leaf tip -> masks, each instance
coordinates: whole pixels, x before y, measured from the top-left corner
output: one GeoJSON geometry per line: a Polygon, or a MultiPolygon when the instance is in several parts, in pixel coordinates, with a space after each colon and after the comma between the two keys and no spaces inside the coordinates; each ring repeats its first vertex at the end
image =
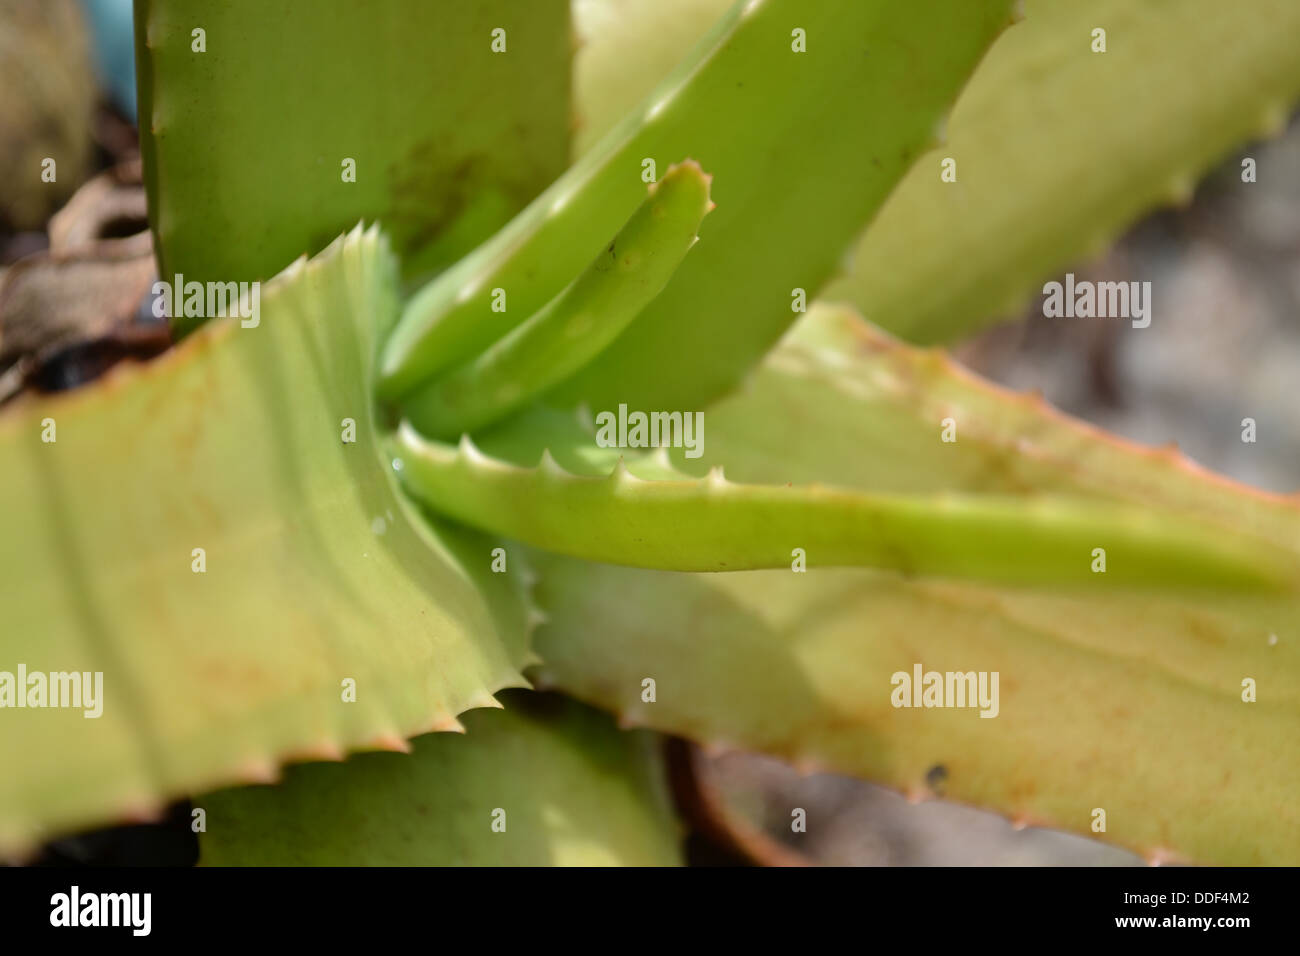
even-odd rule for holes
{"type": "Polygon", "coordinates": [[[674,470],[668,450],[667,446],[659,446],[650,455],[647,460],[654,467],[670,471],[674,470]]]}
{"type": "Polygon", "coordinates": [[[504,705],[492,694],[485,691],[473,696],[467,704],[467,709],[504,709],[504,705]]]}
{"type": "Polygon", "coordinates": [[[411,753],[411,745],[405,737],[393,731],[384,731],[370,740],[369,747],[376,750],[408,754],[411,753]]]}
{"type": "Polygon", "coordinates": [[[617,460],[611,473],[611,479],[615,485],[619,485],[640,482],[641,480],[632,474],[628,469],[624,456],[620,455],[617,460]]]}
{"type": "Polygon", "coordinates": [[[542,450],[537,469],[543,476],[560,478],[568,477],[566,470],[556,461],[548,446],[542,450]]]}
{"type": "Polygon", "coordinates": [[[443,711],[434,717],[427,726],[428,732],[444,732],[464,734],[466,732],[465,728],[455,715],[443,711]]]}
{"type": "Polygon", "coordinates": [[[462,433],[457,446],[456,458],[464,464],[477,467],[486,464],[488,459],[477,447],[468,433],[462,433]]]}
{"type": "Polygon", "coordinates": [[[241,762],[237,770],[238,778],[247,783],[274,784],[281,779],[279,764],[268,756],[250,757],[241,762]]]}

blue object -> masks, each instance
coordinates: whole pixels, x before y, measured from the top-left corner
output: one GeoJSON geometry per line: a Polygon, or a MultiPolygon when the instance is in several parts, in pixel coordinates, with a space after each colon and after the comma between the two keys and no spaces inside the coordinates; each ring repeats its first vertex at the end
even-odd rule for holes
{"type": "Polygon", "coordinates": [[[94,53],[100,82],[112,100],[125,115],[134,120],[136,113],[136,100],[132,0],[81,0],[88,19],[93,38],[94,53]]]}

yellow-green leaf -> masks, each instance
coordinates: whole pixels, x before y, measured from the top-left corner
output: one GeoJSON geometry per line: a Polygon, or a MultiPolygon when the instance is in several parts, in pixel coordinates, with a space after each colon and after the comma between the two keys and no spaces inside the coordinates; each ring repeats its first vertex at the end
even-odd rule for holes
{"type": "Polygon", "coordinates": [[[1247,4],[1207,0],[1027,0],[1025,21],[999,39],[952,111],[946,143],[920,159],[887,202],[853,254],[849,277],[826,288],[824,298],[854,303],[869,321],[916,342],[946,342],[1018,311],[1044,281],[1078,260],[1098,256],[1126,227],[1152,208],[1188,201],[1199,178],[1238,144],[1278,132],[1300,93],[1300,62],[1293,39],[1300,33],[1300,5],[1290,0],[1254,0],[1247,4]],[[940,181],[942,158],[956,160],[956,183],[940,181]],[[1094,52],[1095,29],[1105,30],[1106,52],[1094,52]]]}
{"type": "MultiPolygon", "coordinates": [[[[1300,716],[1300,605],[1293,599],[1137,594],[1068,595],[914,580],[855,570],[808,569],[709,575],[638,571],[536,554],[542,575],[537,596],[552,620],[538,633],[539,679],[619,713],[624,720],[709,741],[775,753],[807,767],[857,774],[923,797],[931,768],[946,769],[945,796],[995,809],[1019,821],[1073,830],[1140,850],[1149,856],[1228,864],[1295,863],[1300,857],[1300,755],[1293,743],[1300,716]],[[925,671],[1000,673],[997,717],[981,718],[978,708],[895,708],[893,675],[925,671]],[[639,690],[644,677],[656,679],[657,700],[643,704],[639,690]],[[1093,831],[1097,809],[1106,810],[1106,832],[1093,831]],[[1254,682],[1255,702],[1245,701],[1247,680],[1254,682]]],[[[710,411],[707,453],[693,469],[725,460],[729,474],[748,481],[801,481],[810,476],[870,489],[961,490],[1032,496],[1038,487],[1144,505],[1164,522],[1193,517],[1219,525],[1225,539],[1266,542],[1300,555],[1300,501],[1248,490],[1193,468],[1176,456],[1119,443],[1028,400],[986,385],[937,354],[905,348],[843,313],[826,313],[770,358],[746,388],[710,411]],[[956,443],[941,442],[941,420],[951,416],[959,423],[956,443]]]]}
{"type": "Polygon", "coordinates": [[[155,363],[116,370],[99,382],[63,397],[27,404],[0,417],[0,672],[102,672],[102,715],[88,719],[81,708],[0,709],[0,852],[17,852],[60,831],[117,818],[145,816],[176,794],[272,775],[280,761],[371,747],[401,749],[407,735],[456,727],[455,715],[522,681],[517,669],[525,659],[526,609],[507,576],[489,573],[492,543],[470,532],[432,527],[409,513],[380,454],[371,415],[371,363],[377,341],[396,317],[396,266],[378,233],[356,231],[310,262],[298,262],[262,290],[257,326],[231,319],[211,324],[155,363]]]}

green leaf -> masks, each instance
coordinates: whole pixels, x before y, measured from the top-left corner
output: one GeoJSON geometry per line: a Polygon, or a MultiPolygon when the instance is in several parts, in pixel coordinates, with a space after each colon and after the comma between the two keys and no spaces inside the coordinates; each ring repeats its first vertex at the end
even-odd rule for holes
{"type": "Polygon", "coordinates": [[[380,454],[371,417],[372,363],[377,341],[397,317],[395,263],[377,232],[353,233],[310,262],[296,264],[263,289],[257,327],[217,321],[148,366],[120,368],[93,386],[0,415],[0,608],[0,671],[86,671],[103,673],[102,716],[88,720],[80,709],[4,709],[0,731],[7,769],[0,781],[0,852],[15,852],[69,828],[149,814],[167,799],[205,787],[266,778],[281,761],[368,747],[401,748],[407,735],[455,727],[455,714],[488,703],[493,691],[524,683],[517,669],[526,658],[526,604],[504,575],[489,574],[491,541],[413,519],[380,454]],[[345,679],[356,681],[356,703],[342,701],[345,679]],[[355,443],[346,442],[347,418],[355,424],[355,443]],[[193,571],[201,547],[205,571],[193,571]]]}
{"type": "Polygon", "coordinates": [[[578,40],[573,67],[573,103],[576,119],[573,148],[574,156],[581,156],[591,149],[664,79],[695,46],[733,4],[734,0],[574,0],[572,7],[573,28],[578,40]]]}
{"type": "Polygon", "coordinates": [[[701,229],[701,243],[666,288],[594,363],[551,395],[553,401],[609,408],[624,400],[635,408],[697,408],[732,386],[797,316],[790,308],[795,287],[812,293],[826,281],[845,250],[927,142],[986,47],[1010,19],[1011,0],[940,0],[922,16],[904,5],[876,0],[834,0],[812,5],[791,0],[742,0],[650,98],[511,223],[412,301],[384,355],[382,392],[395,399],[414,384],[402,372],[435,326],[470,328],[491,341],[544,306],[595,257],[642,199],[644,160],[661,166],[688,155],[715,175],[717,208],[701,229]],[[493,288],[508,290],[510,313],[490,311],[493,288]],[[806,31],[807,53],[792,51],[795,29],[806,31]],[[870,103],[870,109],[845,116],[843,104],[870,103]]]}
{"type": "Polygon", "coordinates": [[[1032,497],[1057,494],[1132,505],[1197,522],[1207,521],[1238,534],[1294,550],[1300,547],[1300,497],[1263,492],[1223,478],[1193,463],[1172,446],[1152,448],[1117,438],[1051,408],[1038,393],[1020,394],[989,384],[937,349],[909,348],[843,308],[819,306],[811,312],[757,374],[751,389],[710,409],[707,454],[692,466],[697,473],[722,460],[737,481],[761,481],[777,475],[788,481],[831,480],[884,492],[977,492],[1032,497]],[[773,424],[786,420],[817,421],[817,427],[783,430],[773,424]],[[945,418],[953,418],[956,442],[941,441],[945,418]]]}
{"type": "MultiPolygon", "coordinates": [[[[621,230],[586,270],[542,309],[470,362],[438,376],[438,364],[426,365],[422,374],[431,382],[403,402],[403,413],[424,433],[436,438],[453,438],[498,420],[532,402],[537,394],[572,375],[608,345],[663,288],[697,239],[698,226],[710,209],[709,178],[693,160],[668,168],[662,179],[648,187],[649,195],[621,230]]],[[[435,349],[428,355],[432,363],[447,359],[448,349],[435,349]]]]}
{"type": "Polygon", "coordinates": [[[344,764],[315,763],[290,768],[283,783],[274,787],[248,787],[211,794],[194,802],[205,809],[207,830],[200,836],[202,865],[496,865],[667,866],[679,863],[677,826],[673,820],[656,737],[643,732],[619,732],[608,718],[568,700],[511,692],[504,711],[478,711],[465,715],[466,736],[439,734],[416,738],[412,755],[372,754],[353,757],[344,764]]]}
{"type": "Polygon", "coordinates": [[[425,0],[386,0],[382,3],[269,3],[262,0],[136,0],[137,62],[142,144],[160,272],[203,281],[267,278],[299,255],[317,251],[360,219],[383,221],[409,278],[446,266],[489,236],[566,167],[569,147],[570,30],[567,0],[480,0],[474,3],[430,3],[425,0]],[[505,29],[506,53],[493,52],[493,29],[505,29]],[[344,181],[345,160],[355,161],[355,181],[344,181]],[[196,52],[199,29],[206,52],[196,52]]]}
{"type": "MultiPolygon", "coordinates": [[[[741,484],[727,481],[719,466],[702,479],[673,480],[641,474],[640,463],[622,461],[597,477],[566,472],[546,449],[533,469],[484,456],[465,435],[458,446],[429,441],[404,424],[389,452],[406,490],[434,511],[549,551],[598,561],[678,571],[731,571],[792,566],[794,555],[817,567],[862,566],[896,570],[905,576],[960,577],[1011,584],[1056,585],[1095,591],[1099,585],[1169,589],[1300,591],[1300,560],[1294,552],[1255,541],[1224,540],[1221,528],[1173,522],[1144,510],[1067,499],[945,495],[938,497],[870,494],[841,486],[741,484]],[[1106,574],[1099,578],[1095,566],[1099,546],[1105,550],[1106,574]]],[[[648,462],[661,473],[668,459],[648,462]]]]}
{"type": "MultiPolygon", "coordinates": [[[[1074,263],[1099,255],[1124,229],[1154,207],[1185,201],[1196,181],[1240,143],[1277,133],[1300,93],[1300,68],[1289,40],[1300,28],[1300,8],[1286,0],[1261,0],[1244,9],[1212,0],[1091,1],[1028,0],[1026,20],[998,39],[957,102],[948,125],[947,143],[921,157],[895,191],[852,253],[850,273],[821,292],[825,299],[854,302],[876,324],[919,342],[950,341],[1019,311],[1041,282],[1074,263]],[[940,182],[939,161],[946,156],[958,160],[958,183],[940,182]],[[1092,29],[1107,29],[1107,53],[1092,53],[1092,29]]],[[[584,41],[575,61],[574,102],[582,122],[574,145],[581,155],[688,51],[723,0],[582,0],[574,5],[575,28],[584,41]]]]}
{"type": "MultiPolygon", "coordinates": [[[[999,810],[1016,821],[1073,830],[1138,849],[1153,859],[1177,858],[1225,864],[1288,863],[1300,856],[1300,754],[1291,743],[1300,713],[1300,605],[1292,598],[1143,593],[1046,593],[898,578],[864,570],[758,571],[716,576],[639,571],[537,553],[540,602],[551,618],[536,637],[545,664],[534,678],[618,713],[622,719],[710,742],[770,752],[804,767],[861,775],[923,798],[932,767],[946,768],[945,797],[999,810]],[[891,707],[892,675],[918,664],[935,671],[999,671],[998,717],[982,720],[975,709],[916,709],[891,707]],[[657,680],[657,702],[641,703],[641,680],[657,680]],[[1093,834],[1093,808],[1107,810],[1107,831],[1093,834]],[[1245,678],[1258,682],[1258,701],[1241,700],[1245,678]]],[[[745,388],[710,411],[705,468],[724,456],[729,472],[747,481],[803,481],[810,474],[853,487],[1028,494],[1041,487],[1111,502],[1140,502],[1167,523],[1190,519],[1219,525],[1223,538],[1278,546],[1300,555],[1300,500],[1252,492],[1191,467],[1177,456],[1120,443],[1029,400],[986,385],[937,354],[904,348],[843,313],[826,312],[770,358],[745,388]],[[958,442],[939,442],[940,420],[951,415],[958,421],[958,442]]]]}
{"type": "MultiPolygon", "coordinates": [[[[826,299],[853,302],[871,322],[917,342],[946,342],[1020,310],[1041,283],[1073,263],[1099,255],[1131,223],[1156,206],[1187,201],[1197,180],[1239,143],[1278,132],[1300,93],[1300,61],[1293,40],[1300,31],[1300,6],[1290,0],[1261,0],[1245,5],[1209,0],[1096,0],[1086,3],[1028,0],[1026,20],[999,40],[954,108],[946,145],[917,162],[854,251],[850,276],[824,290],[826,299]],[[957,183],[941,183],[938,162],[945,156],[957,160],[957,183]],[[1107,52],[1092,53],[1092,29],[1106,29],[1107,52]]],[[[1282,172],[1260,169],[1261,178],[1282,172]]]]}

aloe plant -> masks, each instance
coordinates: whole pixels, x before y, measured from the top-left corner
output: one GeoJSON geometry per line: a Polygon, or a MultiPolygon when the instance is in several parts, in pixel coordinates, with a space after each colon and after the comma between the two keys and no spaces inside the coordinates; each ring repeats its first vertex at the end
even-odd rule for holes
{"type": "Polygon", "coordinates": [[[1293,726],[1300,703],[1300,501],[1231,485],[1178,457],[1113,440],[874,329],[868,319],[923,341],[954,338],[993,318],[1043,272],[1066,265],[1195,174],[1300,94],[1284,26],[1300,27],[1293,5],[1260,2],[1267,16],[1232,21],[1237,43],[1211,44],[1216,4],[1031,3],[1019,24],[1011,0],[939,0],[924,9],[880,1],[576,4],[588,57],[571,87],[566,3],[401,3],[333,10],[241,0],[136,0],[139,101],[153,232],[163,280],[266,280],[256,320],[175,321],[185,338],[167,355],[60,398],[26,402],[0,418],[4,657],[36,670],[104,673],[103,716],[37,708],[5,712],[0,742],[15,771],[0,786],[0,852],[21,853],[56,834],[117,819],[146,819],[170,798],[194,796],[205,862],[674,862],[679,856],[653,736],[575,704],[538,711],[524,687],[552,687],[635,725],[865,777],[921,796],[932,767],[946,768],[946,795],[1167,858],[1233,863],[1294,862],[1300,853],[1293,726]],[[990,721],[959,709],[903,710],[891,703],[891,677],[914,665],[1000,673],[1003,695],[990,721]],[[1062,101],[1088,114],[1101,163],[1084,175],[1039,145],[1072,143],[1073,115],[1014,110],[1047,60],[1062,101]],[[626,409],[708,423],[697,447],[648,448],[624,434],[626,409]],[[1154,89],[1149,142],[1131,145],[1101,62],[1154,89]],[[1164,78],[1188,58],[1252,68],[1221,88],[1164,78]],[[1097,60],[1082,24],[1111,23],[1113,60],[1097,60]],[[1159,125],[1199,131],[1193,153],[1172,148],[1159,125]],[[584,122],[571,165],[564,154],[575,103],[584,122]],[[957,154],[958,182],[940,180],[938,158],[957,154]],[[640,24],[635,49],[612,24],[640,24]],[[1258,700],[1242,701],[1242,678],[1259,681],[1258,700]],[[826,291],[852,305],[803,305],[826,291]],[[446,57],[429,66],[430,36],[446,57]]]}

